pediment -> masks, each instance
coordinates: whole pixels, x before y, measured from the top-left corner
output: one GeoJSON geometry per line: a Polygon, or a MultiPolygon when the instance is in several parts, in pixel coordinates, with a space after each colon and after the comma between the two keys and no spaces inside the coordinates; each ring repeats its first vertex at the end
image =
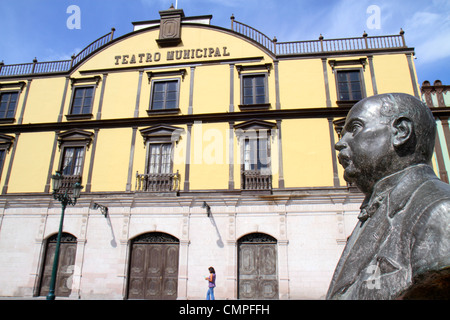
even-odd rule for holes
{"type": "Polygon", "coordinates": [[[245,131],[248,130],[270,130],[274,128],[276,128],[276,123],[269,122],[261,120],[251,120],[235,125],[234,128],[236,129],[240,129],[245,131]]]}
{"type": "Polygon", "coordinates": [[[15,139],[14,137],[2,134],[0,134],[0,149],[5,149],[9,151],[15,139]]]}
{"type": "Polygon", "coordinates": [[[86,145],[88,148],[93,139],[94,133],[88,131],[76,129],[72,129],[74,130],[69,130],[58,134],[58,144],[60,149],[62,144],[73,145],[86,145]]]}
{"type": "Polygon", "coordinates": [[[178,127],[166,125],[159,125],[141,129],[140,131],[145,143],[150,140],[153,142],[178,142],[182,133],[184,133],[184,129],[178,127]]]}

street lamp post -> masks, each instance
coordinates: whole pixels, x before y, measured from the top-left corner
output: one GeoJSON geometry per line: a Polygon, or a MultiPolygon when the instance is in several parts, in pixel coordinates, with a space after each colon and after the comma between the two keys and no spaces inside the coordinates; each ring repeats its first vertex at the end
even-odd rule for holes
{"type": "Polygon", "coordinates": [[[59,258],[59,254],[61,238],[62,233],[65,210],[68,204],[75,205],[78,198],[79,198],[82,187],[83,188],[79,182],[74,183],[72,189],[72,196],[69,196],[68,193],[69,189],[66,187],[64,193],[60,192],[62,184],[63,177],[61,172],[57,171],[55,175],[52,175],[53,191],[53,198],[61,203],[62,209],[57,240],[54,257],[52,272],[50,283],[49,292],[45,300],[55,300],[55,288],[59,258]]]}

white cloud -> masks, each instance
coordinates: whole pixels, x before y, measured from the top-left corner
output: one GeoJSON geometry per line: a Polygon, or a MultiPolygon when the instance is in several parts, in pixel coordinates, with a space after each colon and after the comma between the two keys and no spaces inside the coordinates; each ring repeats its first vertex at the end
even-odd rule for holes
{"type": "Polygon", "coordinates": [[[416,55],[418,58],[417,62],[418,64],[434,62],[443,58],[450,58],[450,34],[447,32],[443,32],[434,35],[431,37],[422,40],[416,47],[416,55]]]}
{"type": "MultiPolygon", "coordinates": [[[[303,33],[314,33],[314,40],[321,34],[327,39],[334,38],[357,37],[362,36],[365,30],[369,35],[375,35],[386,34],[385,29],[391,19],[392,15],[391,5],[386,3],[376,4],[371,0],[347,0],[343,1],[335,1],[331,2],[326,6],[318,7],[310,12],[304,12],[301,18],[303,29],[303,33]],[[367,10],[372,6],[376,6],[379,10],[379,16],[380,20],[378,24],[381,29],[375,29],[368,21],[373,14],[367,10]]],[[[312,36],[309,36],[309,39],[305,39],[305,37],[299,38],[295,40],[309,40],[312,36]]],[[[292,19],[287,22],[292,23],[292,19]]],[[[401,29],[398,26],[398,31],[401,29]]]]}
{"type": "Polygon", "coordinates": [[[413,33],[414,37],[423,37],[429,35],[430,28],[434,29],[439,22],[440,18],[440,14],[428,12],[416,12],[413,16],[405,21],[405,25],[408,30],[413,33]]]}
{"type": "Polygon", "coordinates": [[[325,21],[325,25],[326,27],[323,34],[325,38],[330,38],[356,36],[361,36],[366,28],[365,23],[366,23],[367,15],[366,11],[368,6],[367,1],[349,0],[351,1],[339,1],[329,13],[328,17],[325,21]]]}
{"type": "MultiPolygon", "coordinates": [[[[422,11],[416,12],[411,18],[407,20],[405,26],[408,31],[408,43],[412,43],[416,50],[416,54],[418,58],[417,64],[428,63],[444,58],[450,57],[450,22],[449,11],[443,10],[434,7],[429,9],[433,9],[439,12],[422,11]]],[[[435,1],[437,4],[439,1],[435,1]]]]}
{"type": "Polygon", "coordinates": [[[79,53],[82,49],[77,47],[78,48],[74,48],[71,52],[58,52],[54,50],[51,48],[46,48],[45,52],[43,57],[38,60],[40,61],[55,61],[66,60],[70,60],[72,55],[75,54],[75,55],[79,53]]]}

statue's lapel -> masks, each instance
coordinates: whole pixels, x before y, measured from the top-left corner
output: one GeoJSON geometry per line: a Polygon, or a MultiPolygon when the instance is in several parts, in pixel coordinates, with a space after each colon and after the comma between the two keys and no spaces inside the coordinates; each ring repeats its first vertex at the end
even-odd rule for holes
{"type": "Polygon", "coordinates": [[[337,267],[334,282],[334,287],[331,294],[333,295],[338,292],[342,293],[351,286],[366,269],[389,232],[390,226],[389,220],[387,216],[389,199],[385,199],[380,206],[377,211],[373,216],[363,223],[359,222],[355,228],[344,251],[337,267]]]}
{"type": "Polygon", "coordinates": [[[392,177],[388,181],[384,181],[386,188],[388,184],[394,186],[384,198],[378,209],[371,218],[367,219],[364,223],[358,222],[346,246],[339,262],[332,280],[328,296],[331,297],[337,293],[343,293],[358,280],[362,272],[366,272],[369,265],[378,253],[382,245],[386,242],[391,231],[391,222],[395,217],[396,214],[401,212],[408,203],[415,192],[424,181],[435,178],[431,168],[425,165],[418,165],[409,168],[400,174],[392,177]]]}

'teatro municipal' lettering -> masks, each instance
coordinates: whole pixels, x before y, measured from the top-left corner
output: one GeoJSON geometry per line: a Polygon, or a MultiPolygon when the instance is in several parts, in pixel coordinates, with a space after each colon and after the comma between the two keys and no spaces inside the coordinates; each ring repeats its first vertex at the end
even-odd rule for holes
{"type": "Polygon", "coordinates": [[[208,48],[204,48],[188,49],[167,51],[164,55],[159,52],[149,53],[127,54],[122,55],[118,55],[114,57],[115,61],[115,65],[119,65],[158,62],[165,58],[166,61],[178,60],[199,59],[209,58],[216,57],[225,57],[230,56],[230,51],[229,53],[227,47],[218,48],[220,47],[210,47],[208,48]]]}

